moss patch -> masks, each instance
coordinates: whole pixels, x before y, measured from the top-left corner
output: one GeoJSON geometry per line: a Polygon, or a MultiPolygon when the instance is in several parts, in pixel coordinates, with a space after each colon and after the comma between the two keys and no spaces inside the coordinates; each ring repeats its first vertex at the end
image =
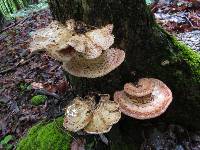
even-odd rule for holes
{"type": "Polygon", "coordinates": [[[31,101],[32,105],[33,105],[37,106],[42,104],[47,100],[47,96],[43,95],[35,95],[37,96],[33,96],[31,99],[31,101]]]}
{"type": "Polygon", "coordinates": [[[200,56],[197,52],[193,51],[193,50],[183,43],[176,40],[176,38],[172,37],[172,40],[175,46],[178,48],[179,52],[177,55],[177,58],[178,56],[179,60],[183,60],[186,61],[189,66],[190,69],[191,67],[191,71],[192,73],[194,78],[193,79],[198,82],[200,82],[200,56]]]}
{"type": "Polygon", "coordinates": [[[63,118],[61,117],[58,118],[52,122],[48,123],[40,123],[32,127],[29,131],[26,137],[21,140],[17,146],[17,150],[51,150],[49,149],[56,150],[66,150],[70,149],[70,147],[71,137],[69,133],[66,133],[62,131],[63,118]]]}

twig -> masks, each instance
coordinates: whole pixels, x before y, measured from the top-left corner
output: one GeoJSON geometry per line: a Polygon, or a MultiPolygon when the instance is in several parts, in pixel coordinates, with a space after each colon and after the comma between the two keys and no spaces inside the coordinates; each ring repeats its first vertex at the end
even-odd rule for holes
{"type": "Polygon", "coordinates": [[[192,23],[186,15],[185,17],[187,21],[188,21],[192,28],[193,27],[194,27],[192,23]]]}
{"type": "Polygon", "coordinates": [[[30,58],[29,58],[25,61],[17,63],[15,66],[9,68],[2,71],[0,71],[0,74],[4,74],[8,72],[13,71],[18,67],[24,65],[32,60],[33,60],[34,57],[30,58]]]}
{"type": "Polygon", "coordinates": [[[109,144],[109,142],[107,138],[104,134],[99,134],[99,136],[102,142],[107,145],[109,144]]]}
{"type": "Polygon", "coordinates": [[[43,89],[36,89],[35,92],[39,94],[42,94],[54,97],[59,100],[60,100],[60,96],[58,94],[49,92],[47,90],[43,89]]]}

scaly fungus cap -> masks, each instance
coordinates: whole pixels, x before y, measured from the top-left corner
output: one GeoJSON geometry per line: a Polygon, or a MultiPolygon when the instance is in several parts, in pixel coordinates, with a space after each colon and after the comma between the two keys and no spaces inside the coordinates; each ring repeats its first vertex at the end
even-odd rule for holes
{"type": "Polygon", "coordinates": [[[109,100],[110,98],[110,96],[106,94],[101,94],[100,96],[101,98],[99,103],[93,113],[93,117],[91,121],[84,129],[85,132],[92,134],[100,134],[109,132],[112,127],[112,125],[116,123],[120,120],[121,116],[121,112],[119,110],[119,106],[116,102],[109,100]]]}
{"type": "Polygon", "coordinates": [[[82,54],[86,59],[92,59],[96,58],[100,56],[102,52],[102,48],[98,46],[94,43],[87,37],[83,34],[78,34],[80,35],[76,35],[69,39],[69,40],[67,44],[72,47],[78,52],[82,54]]]}
{"type": "Polygon", "coordinates": [[[72,47],[78,52],[83,53],[83,56],[87,59],[92,59],[96,58],[100,56],[102,52],[102,50],[107,50],[114,42],[114,35],[112,35],[113,25],[110,24],[100,29],[90,30],[92,31],[87,32],[84,34],[77,34],[68,40],[67,44],[72,47]]]}
{"type": "Polygon", "coordinates": [[[111,24],[110,24],[106,25],[107,26],[101,28],[101,29],[92,30],[92,31],[86,33],[86,36],[90,38],[92,42],[96,44],[96,45],[100,47],[104,50],[107,50],[114,42],[114,35],[112,33],[113,29],[113,25],[111,24]]]}
{"type": "Polygon", "coordinates": [[[141,97],[151,94],[153,90],[154,84],[152,81],[147,78],[143,78],[139,80],[137,84],[138,85],[134,85],[131,83],[126,83],[124,86],[124,91],[128,94],[134,97],[134,96],[137,97],[141,97]]]}
{"type": "Polygon", "coordinates": [[[157,79],[149,78],[145,78],[140,81],[140,84],[149,84],[147,85],[140,85],[142,86],[137,88],[146,87],[144,88],[145,94],[143,95],[139,94],[139,97],[135,96],[138,95],[138,90],[136,90],[137,86],[135,86],[132,84],[128,84],[124,87],[125,91],[119,91],[115,92],[114,96],[114,100],[119,103],[120,110],[125,114],[131,117],[138,119],[148,119],[153,118],[159,116],[163,113],[165,112],[169,105],[172,101],[172,93],[170,89],[161,81],[157,79]],[[153,85],[153,89],[150,88],[152,88],[151,84],[153,85]],[[149,91],[151,91],[150,95],[149,91]],[[148,87],[149,89],[145,88],[148,87]],[[148,81],[145,80],[150,80],[148,81]]]}
{"type": "Polygon", "coordinates": [[[68,62],[63,64],[63,68],[69,73],[75,76],[79,77],[94,78],[103,76],[109,73],[116,68],[124,61],[125,57],[125,52],[119,49],[116,49],[112,48],[103,52],[102,55],[94,59],[86,59],[81,55],[77,55],[72,59],[68,62]]]}
{"type": "Polygon", "coordinates": [[[92,117],[92,111],[95,104],[95,102],[91,99],[81,99],[80,97],[76,97],[72,102],[71,104],[66,107],[65,116],[63,126],[69,131],[76,132],[82,129],[91,121],[92,117]]]}
{"type": "Polygon", "coordinates": [[[71,49],[67,49],[68,45],[67,46],[67,41],[72,37],[73,31],[66,29],[68,28],[64,25],[63,25],[56,21],[53,21],[52,23],[45,28],[40,29],[34,32],[31,37],[32,37],[33,41],[30,44],[30,51],[33,52],[39,50],[44,50],[48,52],[51,56],[60,61],[69,61],[74,53],[75,51],[71,49]],[[71,51],[68,51],[69,50],[71,51]]]}

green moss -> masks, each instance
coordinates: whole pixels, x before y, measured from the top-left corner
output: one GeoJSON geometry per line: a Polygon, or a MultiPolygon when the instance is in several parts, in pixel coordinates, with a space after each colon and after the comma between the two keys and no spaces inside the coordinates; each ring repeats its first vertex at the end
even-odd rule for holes
{"type": "Polygon", "coordinates": [[[29,131],[26,137],[21,140],[17,146],[17,150],[51,150],[49,149],[56,150],[66,150],[70,149],[69,144],[70,146],[71,138],[71,137],[69,133],[64,133],[66,132],[62,131],[63,118],[61,116],[54,121],[49,123],[40,123],[32,127],[29,131]]]}
{"type": "Polygon", "coordinates": [[[37,96],[33,96],[31,99],[31,103],[36,106],[37,106],[44,103],[47,99],[47,96],[43,95],[35,95],[37,96]]]}
{"type": "Polygon", "coordinates": [[[183,43],[176,40],[176,38],[172,37],[172,42],[173,40],[174,45],[178,50],[179,51],[177,55],[178,60],[184,60],[189,66],[190,69],[191,67],[191,71],[194,78],[192,78],[198,82],[200,81],[200,56],[197,52],[193,51],[193,50],[183,43]]]}

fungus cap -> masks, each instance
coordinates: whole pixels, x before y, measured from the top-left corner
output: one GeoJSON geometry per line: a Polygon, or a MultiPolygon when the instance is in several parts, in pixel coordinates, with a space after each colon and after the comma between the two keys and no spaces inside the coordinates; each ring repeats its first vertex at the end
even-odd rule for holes
{"type": "Polygon", "coordinates": [[[90,40],[98,46],[100,47],[104,50],[105,50],[109,49],[112,44],[114,43],[114,35],[112,33],[113,29],[113,25],[111,24],[110,24],[106,25],[107,26],[100,28],[102,29],[97,29],[90,31],[86,33],[86,36],[90,38],[90,40]]]}
{"type": "Polygon", "coordinates": [[[119,106],[116,102],[112,101],[109,100],[110,95],[100,95],[101,98],[99,103],[93,113],[93,117],[91,121],[84,129],[85,132],[92,134],[100,134],[109,132],[112,127],[112,125],[116,123],[120,120],[121,116],[121,112],[119,110],[119,106]]]}
{"type": "Polygon", "coordinates": [[[92,59],[96,58],[100,56],[102,52],[102,50],[107,50],[114,42],[114,35],[112,35],[113,25],[110,24],[106,26],[99,29],[95,29],[87,32],[84,34],[77,34],[71,37],[67,43],[67,44],[71,46],[78,52],[83,53],[83,56],[87,59],[92,59]]]}
{"type": "Polygon", "coordinates": [[[33,40],[30,44],[29,48],[31,52],[37,51],[40,50],[44,50],[48,52],[51,56],[60,61],[67,61],[71,59],[72,51],[67,52],[68,49],[66,49],[67,47],[67,42],[72,36],[73,32],[67,29],[66,26],[61,24],[56,21],[54,21],[46,27],[38,30],[31,34],[33,35],[31,36],[33,40]],[[66,48],[65,53],[59,53],[60,50],[62,50],[66,48]]]}
{"type": "Polygon", "coordinates": [[[125,57],[125,52],[119,49],[116,49],[112,48],[103,52],[102,55],[97,58],[93,59],[86,59],[82,56],[81,55],[77,55],[72,59],[68,62],[63,64],[63,68],[69,73],[75,76],[79,77],[94,78],[103,76],[109,73],[116,68],[124,61],[125,57]]]}
{"type": "Polygon", "coordinates": [[[94,101],[93,101],[90,99],[86,99],[84,100],[79,97],[76,97],[72,102],[71,104],[66,107],[65,116],[63,126],[69,131],[76,132],[82,129],[91,121],[92,117],[92,112],[94,105],[94,101]]]}
{"type": "Polygon", "coordinates": [[[100,56],[102,52],[102,48],[98,46],[94,43],[87,37],[83,34],[79,34],[81,35],[76,35],[69,39],[70,40],[66,43],[70,46],[74,48],[77,52],[82,53],[85,58],[88,59],[92,59],[96,58],[100,56]]]}
{"type": "Polygon", "coordinates": [[[172,93],[170,89],[161,81],[157,79],[150,78],[147,80],[150,80],[153,84],[153,88],[150,98],[149,96],[149,101],[147,101],[143,103],[141,102],[144,97],[140,97],[137,99],[137,97],[133,97],[126,93],[126,91],[119,91],[115,92],[114,96],[114,100],[119,103],[120,110],[125,114],[131,117],[138,119],[147,119],[154,118],[161,115],[161,114],[165,112],[169,105],[172,101],[172,93]],[[140,100],[139,102],[138,100],[139,98],[140,100]]]}
{"type": "Polygon", "coordinates": [[[124,91],[131,96],[136,97],[141,97],[151,94],[153,90],[154,84],[152,81],[147,78],[143,78],[139,80],[137,85],[133,85],[132,83],[126,83],[124,86],[124,91]]]}

